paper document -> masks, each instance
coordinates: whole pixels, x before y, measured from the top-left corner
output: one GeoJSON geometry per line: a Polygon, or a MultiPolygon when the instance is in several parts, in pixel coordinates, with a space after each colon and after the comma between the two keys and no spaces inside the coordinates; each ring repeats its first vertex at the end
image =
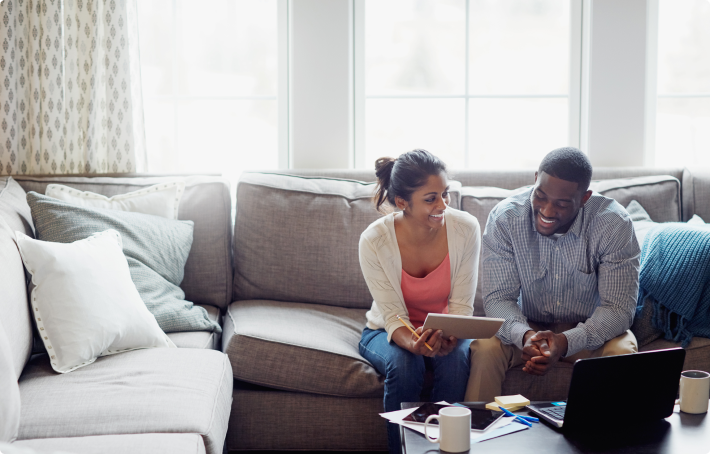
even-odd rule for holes
{"type": "MultiPolygon", "coordinates": [[[[530,428],[519,423],[511,424],[515,418],[511,417],[502,417],[485,430],[482,431],[471,429],[471,444],[476,443],[505,435],[530,428]]],[[[384,418],[387,419],[392,423],[398,424],[424,434],[424,424],[405,421],[403,419],[417,409],[417,406],[412,408],[379,414],[384,418]]],[[[429,425],[427,432],[430,437],[437,438],[439,435],[439,429],[438,425],[429,425]]],[[[449,405],[447,402],[437,402],[442,404],[449,405]]]]}

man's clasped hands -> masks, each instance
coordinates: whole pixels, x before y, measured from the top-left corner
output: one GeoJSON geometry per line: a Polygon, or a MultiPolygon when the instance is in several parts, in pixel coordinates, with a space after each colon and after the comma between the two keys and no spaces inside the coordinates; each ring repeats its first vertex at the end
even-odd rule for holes
{"type": "Polygon", "coordinates": [[[538,331],[528,330],[524,336],[522,359],[526,362],[522,370],[529,374],[542,376],[562,357],[566,354],[568,345],[566,336],[563,334],[556,334],[551,331],[538,331]]]}

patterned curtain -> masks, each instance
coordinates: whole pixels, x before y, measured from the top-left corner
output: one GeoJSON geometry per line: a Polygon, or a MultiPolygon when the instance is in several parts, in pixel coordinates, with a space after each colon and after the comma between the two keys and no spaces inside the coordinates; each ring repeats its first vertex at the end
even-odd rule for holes
{"type": "Polygon", "coordinates": [[[0,5],[0,144],[0,174],[124,173],[143,170],[145,162],[145,140],[140,82],[136,5],[134,0],[4,0],[0,5]]]}

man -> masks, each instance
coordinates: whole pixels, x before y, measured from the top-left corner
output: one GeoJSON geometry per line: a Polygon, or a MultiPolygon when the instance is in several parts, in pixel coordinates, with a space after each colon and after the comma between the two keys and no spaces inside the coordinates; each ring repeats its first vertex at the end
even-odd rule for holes
{"type": "Polygon", "coordinates": [[[484,308],[487,316],[506,319],[496,337],[471,342],[471,370],[465,400],[491,402],[501,392],[507,369],[520,365],[529,375],[544,375],[559,361],[573,362],[581,358],[615,355],[638,352],[636,339],[629,330],[636,310],[640,251],[629,215],[617,201],[588,190],[593,169],[586,155],[576,148],[561,148],[552,151],[544,158],[535,174],[535,187],[501,201],[490,213],[482,240],[482,284],[484,308]]]}

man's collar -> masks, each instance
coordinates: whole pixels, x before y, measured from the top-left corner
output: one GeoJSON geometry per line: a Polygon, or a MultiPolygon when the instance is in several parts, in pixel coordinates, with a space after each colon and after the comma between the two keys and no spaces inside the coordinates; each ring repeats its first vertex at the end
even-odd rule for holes
{"type": "Polygon", "coordinates": [[[578,238],[580,237],[582,226],[583,218],[584,204],[579,210],[572,225],[569,229],[567,233],[572,233],[578,238]]]}

